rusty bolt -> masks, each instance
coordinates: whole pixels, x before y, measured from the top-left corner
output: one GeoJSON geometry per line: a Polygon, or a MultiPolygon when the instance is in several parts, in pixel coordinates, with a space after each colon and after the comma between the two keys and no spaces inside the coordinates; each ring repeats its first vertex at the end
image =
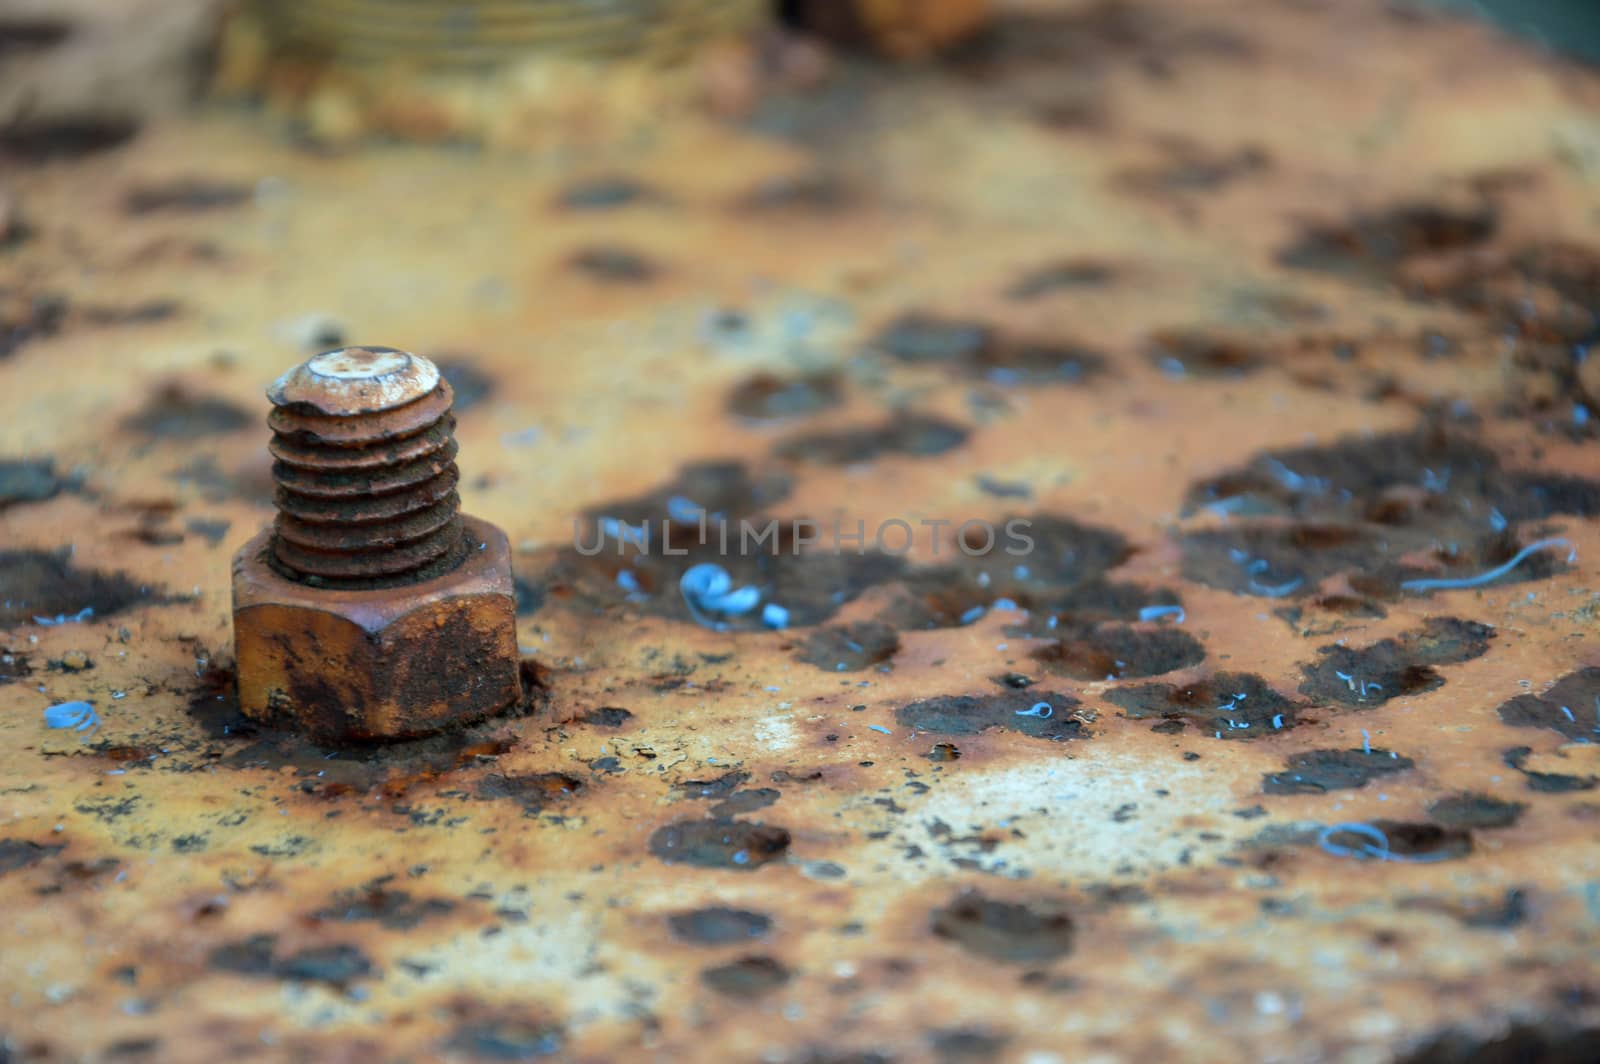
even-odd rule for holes
{"type": "Polygon", "coordinates": [[[429,360],[394,348],[354,347],[325,352],[282,375],[268,391],[277,520],[238,551],[233,564],[234,627],[241,710],[251,718],[295,727],[324,742],[395,739],[423,735],[502,711],[520,698],[514,595],[508,540],[496,526],[460,513],[451,388],[429,360]]]}

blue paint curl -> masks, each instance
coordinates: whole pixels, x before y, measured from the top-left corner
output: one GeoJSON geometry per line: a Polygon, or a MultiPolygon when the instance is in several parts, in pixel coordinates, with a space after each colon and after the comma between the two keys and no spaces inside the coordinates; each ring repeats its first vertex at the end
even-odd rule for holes
{"type": "Polygon", "coordinates": [[[74,701],[52,705],[44,710],[45,725],[52,729],[60,729],[71,728],[77,732],[93,734],[99,728],[101,721],[92,704],[84,701],[74,701]]]}
{"type": "Polygon", "coordinates": [[[1460,578],[1431,578],[1406,581],[1400,585],[1403,590],[1419,592],[1434,590],[1463,589],[1482,586],[1510,573],[1530,555],[1553,547],[1564,546],[1570,549],[1568,563],[1576,560],[1576,550],[1568,539],[1558,537],[1540,540],[1521,549],[1510,559],[1501,565],[1472,577],[1460,578]]]}
{"type": "Polygon", "coordinates": [[[696,621],[707,627],[720,630],[726,627],[719,618],[746,614],[760,604],[761,592],[751,585],[734,590],[732,578],[725,569],[713,563],[700,563],[685,571],[680,579],[680,591],[686,604],[696,621]]]}
{"type": "Polygon", "coordinates": [[[1441,853],[1406,855],[1393,852],[1386,834],[1379,828],[1366,822],[1349,822],[1325,826],[1318,834],[1318,845],[1326,852],[1335,856],[1412,863],[1430,863],[1448,859],[1449,855],[1441,853]],[[1332,841],[1333,837],[1340,834],[1360,836],[1366,840],[1358,847],[1353,848],[1332,841]]]}
{"type": "Polygon", "coordinates": [[[1183,607],[1178,605],[1154,605],[1141,608],[1137,618],[1142,622],[1151,622],[1167,616],[1174,616],[1176,625],[1184,623],[1186,615],[1183,607]]]}

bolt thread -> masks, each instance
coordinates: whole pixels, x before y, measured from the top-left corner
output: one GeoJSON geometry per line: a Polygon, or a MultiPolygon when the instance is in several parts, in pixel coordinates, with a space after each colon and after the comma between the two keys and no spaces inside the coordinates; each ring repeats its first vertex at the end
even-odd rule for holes
{"type": "Polygon", "coordinates": [[[280,403],[269,416],[277,517],[269,561],[282,572],[299,581],[320,586],[358,589],[402,586],[440,575],[460,564],[466,549],[460,516],[451,388],[442,378],[431,391],[398,407],[333,416],[304,403],[280,403]]]}

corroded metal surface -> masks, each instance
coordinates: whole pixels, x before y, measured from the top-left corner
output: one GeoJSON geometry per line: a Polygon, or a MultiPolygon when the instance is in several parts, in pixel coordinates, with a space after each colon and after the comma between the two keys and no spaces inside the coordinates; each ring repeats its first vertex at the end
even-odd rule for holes
{"type": "Polygon", "coordinates": [[[245,115],[150,127],[120,149],[6,172],[28,229],[0,258],[0,586],[0,1044],[11,1059],[1295,1060],[1592,1059],[1600,1008],[1600,662],[1595,643],[1600,465],[1593,388],[1600,79],[1477,29],[1358,2],[1010,5],[981,46],[912,72],[849,67],[815,95],[768,100],[747,129],[689,121],[590,163],[380,149],[329,157],[272,141],[245,115]],[[270,514],[271,481],[259,389],[333,330],[434,356],[456,392],[464,503],[513,536],[528,710],[440,738],[368,749],[321,749],[248,721],[231,694],[228,557],[270,514]],[[695,621],[677,581],[707,554],[698,527],[776,518],[786,544],[835,519],[870,530],[866,548],[726,559],[731,578],[790,611],[786,631],[733,614],[720,632],[695,621]],[[988,554],[923,520],[1031,520],[1030,556],[988,554]],[[574,550],[573,519],[588,533],[648,522],[683,554],[574,550]],[[874,553],[870,531],[899,518],[919,533],[909,556],[874,553]],[[100,730],[48,729],[45,708],[88,699],[100,730]]]}

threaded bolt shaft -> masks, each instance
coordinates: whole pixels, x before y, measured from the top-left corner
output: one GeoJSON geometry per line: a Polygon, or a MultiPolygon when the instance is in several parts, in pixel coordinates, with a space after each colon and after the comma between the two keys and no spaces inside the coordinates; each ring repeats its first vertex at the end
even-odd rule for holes
{"type": "Polygon", "coordinates": [[[428,359],[385,347],[350,347],[322,353],[281,376],[267,393],[275,408],[269,416],[277,514],[270,561],[282,574],[304,583],[336,588],[368,589],[402,586],[438,576],[460,564],[466,549],[460,516],[451,388],[428,359]]]}

